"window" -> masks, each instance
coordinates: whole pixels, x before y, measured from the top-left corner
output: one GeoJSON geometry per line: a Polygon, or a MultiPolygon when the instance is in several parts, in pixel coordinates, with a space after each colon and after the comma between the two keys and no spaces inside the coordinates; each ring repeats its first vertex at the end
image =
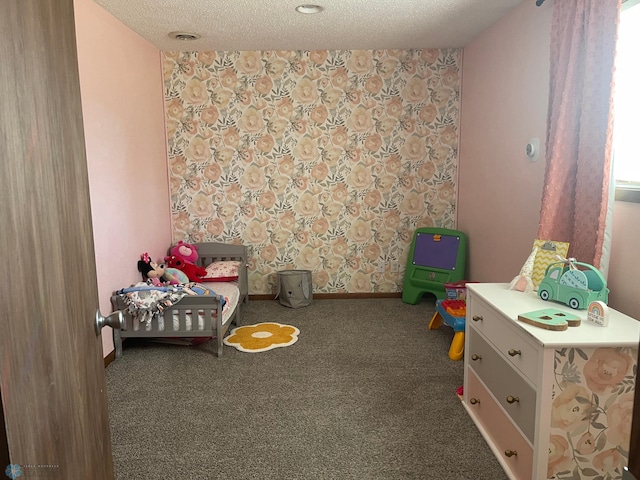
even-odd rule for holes
{"type": "Polygon", "coordinates": [[[638,144],[640,111],[640,62],[637,61],[640,44],[640,0],[626,0],[623,4],[618,33],[616,64],[614,102],[613,169],[616,185],[616,200],[640,202],[640,149],[638,144]]]}

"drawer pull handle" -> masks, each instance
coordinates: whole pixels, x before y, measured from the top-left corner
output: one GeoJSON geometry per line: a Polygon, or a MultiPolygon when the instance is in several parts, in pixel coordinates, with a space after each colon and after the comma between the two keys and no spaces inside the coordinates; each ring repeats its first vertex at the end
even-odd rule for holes
{"type": "Polygon", "coordinates": [[[517,456],[517,451],[511,450],[505,450],[505,455],[508,457],[517,456]]]}
{"type": "Polygon", "coordinates": [[[480,400],[475,398],[472,398],[468,401],[473,405],[480,404],[480,400]]]}
{"type": "Polygon", "coordinates": [[[483,319],[483,317],[479,315],[474,315],[472,318],[472,320],[476,322],[484,320],[483,319]]]}
{"type": "Polygon", "coordinates": [[[518,356],[516,355],[521,355],[521,351],[520,350],[510,349],[508,352],[509,355],[513,357],[518,356]]]}
{"type": "Polygon", "coordinates": [[[509,404],[511,404],[519,402],[519,397],[515,397],[510,395],[510,396],[507,397],[506,400],[509,404]]]}
{"type": "Polygon", "coordinates": [[[474,354],[471,357],[471,359],[474,361],[480,360],[482,357],[480,355],[474,354]]]}

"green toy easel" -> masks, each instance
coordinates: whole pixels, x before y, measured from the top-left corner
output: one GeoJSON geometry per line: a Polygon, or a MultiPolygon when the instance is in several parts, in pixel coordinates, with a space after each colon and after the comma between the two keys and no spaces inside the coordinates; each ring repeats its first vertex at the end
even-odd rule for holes
{"type": "Polygon", "coordinates": [[[456,282],[464,279],[467,241],[466,235],[462,232],[456,230],[435,228],[420,228],[415,231],[407,261],[407,265],[405,273],[402,297],[403,302],[416,305],[424,293],[432,293],[438,299],[444,299],[446,295],[444,283],[456,282]]]}

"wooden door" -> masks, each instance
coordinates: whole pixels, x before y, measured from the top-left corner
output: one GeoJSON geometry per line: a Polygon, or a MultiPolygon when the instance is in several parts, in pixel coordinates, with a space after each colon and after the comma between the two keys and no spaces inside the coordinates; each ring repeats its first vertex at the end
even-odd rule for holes
{"type": "Polygon", "coordinates": [[[2,254],[2,286],[0,290],[0,378],[10,462],[19,466],[24,477],[43,476],[64,480],[113,479],[113,470],[101,341],[92,324],[98,301],[86,160],[76,53],[73,0],[3,0],[0,17],[2,40],[0,44],[0,242],[2,254]]]}
{"type": "MultiPolygon", "coordinates": [[[[0,467],[3,468],[10,463],[9,457],[8,444],[7,442],[5,425],[4,414],[2,406],[2,402],[0,400],[0,467]]],[[[2,394],[1,389],[1,382],[0,385],[0,399],[2,394]]],[[[0,474],[1,474],[2,470],[0,468],[0,474]]]]}

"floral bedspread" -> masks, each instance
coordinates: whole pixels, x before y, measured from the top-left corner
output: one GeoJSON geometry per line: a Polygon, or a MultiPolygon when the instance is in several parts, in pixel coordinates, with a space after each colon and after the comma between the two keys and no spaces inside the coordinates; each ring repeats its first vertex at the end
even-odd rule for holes
{"type": "MultiPolygon", "coordinates": [[[[182,285],[176,285],[160,287],[156,287],[144,282],[140,282],[127,288],[122,289],[117,292],[120,296],[127,306],[127,312],[135,319],[142,323],[149,323],[153,319],[154,315],[161,313],[167,308],[178,302],[186,295],[217,295],[214,291],[198,283],[190,283],[182,285]]],[[[223,306],[225,302],[223,298],[222,302],[223,306]]]]}
{"type": "Polygon", "coordinates": [[[130,287],[119,291],[118,293],[127,306],[127,311],[132,317],[140,322],[148,323],[152,320],[153,316],[161,312],[181,300],[189,292],[183,288],[168,287],[164,288],[150,288],[148,283],[140,282],[130,287]]]}

